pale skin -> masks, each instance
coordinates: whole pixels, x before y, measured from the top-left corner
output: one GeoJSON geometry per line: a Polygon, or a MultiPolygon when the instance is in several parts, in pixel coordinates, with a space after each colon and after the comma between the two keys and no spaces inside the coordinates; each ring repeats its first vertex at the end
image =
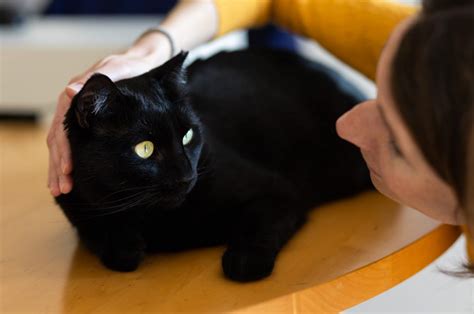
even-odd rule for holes
{"type": "Polygon", "coordinates": [[[381,193],[402,204],[412,207],[441,222],[452,224],[460,224],[463,220],[454,192],[451,187],[441,180],[429,165],[416,145],[410,132],[400,116],[390,91],[390,79],[391,63],[403,35],[409,27],[415,17],[403,22],[395,29],[387,43],[380,57],[377,69],[376,81],[378,93],[377,98],[360,104],[339,118],[336,125],[339,136],[359,147],[364,158],[370,170],[372,182],[381,193]]]}
{"type": "MultiPolygon", "coordinates": [[[[379,61],[376,80],[378,89],[377,99],[361,103],[345,114],[337,121],[337,129],[339,136],[359,147],[371,171],[371,178],[376,188],[382,193],[398,202],[414,208],[439,221],[452,224],[458,224],[464,221],[453,190],[436,175],[423,157],[406,126],[398,113],[390,91],[390,64],[401,38],[413,19],[412,18],[398,25],[387,43],[379,61]]],[[[65,112],[70,105],[70,100],[92,74],[96,72],[104,73],[114,80],[135,76],[163,63],[170,57],[170,47],[166,38],[162,35],[155,33],[140,39],[126,52],[108,57],[100,61],[83,74],[72,79],[70,83],[60,95],[56,113],[48,137],[48,145],[50,152],[50,161],[48,185],[52,195],[57,196],[71,191],[73,184],[71,177],[72,165],[69,146],[61,122],[65,112]]],[[[217,33],[217,14],[211,0],[197,1],[182,1],[178,6],[165,20],[161,26],[169,32],[174,39],[178,50],[188,50],[212,38],[217,33]]]]}

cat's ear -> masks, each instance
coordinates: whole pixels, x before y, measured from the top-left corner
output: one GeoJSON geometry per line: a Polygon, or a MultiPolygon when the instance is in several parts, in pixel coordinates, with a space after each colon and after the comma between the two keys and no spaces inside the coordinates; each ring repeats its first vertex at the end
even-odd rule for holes
{"type": "Polygon", "coordinates": [[[94,116],[97,116],[104,112],[109,105],[115,100],[120,93],[115,84],[106,76],[102,74],[94,74],[85,84],[78,94],[75,97],[75,114],[78,124],[83,128],[88,128],[94,116]]]}
{"type": "Polygon", "coordinates": [[[185,77],[186,79],[185,71],[183,66],[185,60],[188,55],[188,52],[181,51],[179,54],[172,58],[162,65],[148,72],[151,77],[157,80],[161,83],[167,83],[165,82],[176,83],[185,83],[185,77]]]}

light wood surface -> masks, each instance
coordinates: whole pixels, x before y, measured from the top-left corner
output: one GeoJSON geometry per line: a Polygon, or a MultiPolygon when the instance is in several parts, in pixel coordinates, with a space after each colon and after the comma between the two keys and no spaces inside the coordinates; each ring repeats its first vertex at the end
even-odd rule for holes
{"type": "Polygon", "coordinates": [[[123,274],[107,270],[78,243],[75,233],[53,201],[46,188],[47,166],[46,129],[22,125],[0,125],[0,200],[1,220],[0,291],[1,313],[25,312],[30,313],[164,313],[182,312],[287,313],[308,313],[337,312],[359,303],[395,285],[418,271],[446,250],[459,234],[458,228],[442,226],[413,210],[401,207],[374,192],[366,193],[351,199],[330,204],[313,210],[309,222],[288,244],[280,255],[273,276],[259,282],[247,284],[240,284],[224,279],[219,263],[224,247],[200,249],[172,254],[160,254],[148,257],[137,272],[123,274]]]}

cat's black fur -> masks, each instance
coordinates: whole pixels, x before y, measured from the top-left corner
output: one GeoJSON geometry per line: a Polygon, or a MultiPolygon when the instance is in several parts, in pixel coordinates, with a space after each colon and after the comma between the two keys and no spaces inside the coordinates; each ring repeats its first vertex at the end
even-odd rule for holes
{"type": "Polygon", "coordinates": [[[261,50],[249,50],[219,54],[205,61],[197,61],[189,67],[187,84],[182,65],[186,55],[182,53],[162,66],[140,76],[113,83],[104,75],[94,75],[73,100],[65,119],[75,168],[73,173],[74,189],[68,194],[57,197],[58,202],[84,242],[109,268],[120,271],[131,271],[136,269],[146,252],[166,251],[221,244],[228,244],[222,260],[225,276],[238,281],[252,281],[268,276],[272,271],[276,257],[282,247],[303,224],[308,210],[321,203],[349,196],[370,187],[368,171],[358,149],[336,136],[335,119],[362,99],[354,92],[348,92],[319,66],[289,53],[261,50]],[[142,159],[135,154],[134,145],[146,140],[153,141],[156,150],[150,158],[142,159]],[[195,136],[187,146],[182,145],[182,137],[192,127],[195,136]]]}

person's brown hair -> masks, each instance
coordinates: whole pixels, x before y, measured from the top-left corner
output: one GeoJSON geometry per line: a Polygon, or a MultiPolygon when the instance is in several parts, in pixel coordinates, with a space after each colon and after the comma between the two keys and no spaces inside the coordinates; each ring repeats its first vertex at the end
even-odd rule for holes
{"type": "MultiPolygon", "coordinates": [[[[463,211],[470,234],[474,235],[474,26],[474,0],[424,0],[422,11],[403,37],[392,64],[391,79],[392,92],[400,114],[429,164],[442,179],[454,189],[461,209],[463,211]]],[[[470,265],[471,272],[474,276],[474,267],[470,265]]]]}

